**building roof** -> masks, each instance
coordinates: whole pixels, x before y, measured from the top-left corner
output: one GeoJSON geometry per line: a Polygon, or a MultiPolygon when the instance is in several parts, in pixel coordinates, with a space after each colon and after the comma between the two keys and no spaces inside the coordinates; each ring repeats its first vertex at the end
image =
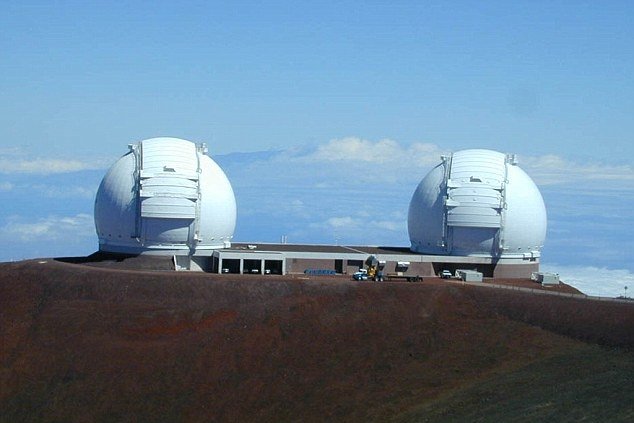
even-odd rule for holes
{"type": "Polygon", "coordinates": [[[369,255],[378,254],[401,255],[419,255],[418,253],[414,253],[406,247],[368,246],[352,246],[330,245],[300,244],[286,244],[264,243],[239,243],[233,242],[230,248],[224,249],[231,252],[232,250],[262,252],[262,251],[275,252],[319,253],[342,254],[360,254],[369,255]]]}

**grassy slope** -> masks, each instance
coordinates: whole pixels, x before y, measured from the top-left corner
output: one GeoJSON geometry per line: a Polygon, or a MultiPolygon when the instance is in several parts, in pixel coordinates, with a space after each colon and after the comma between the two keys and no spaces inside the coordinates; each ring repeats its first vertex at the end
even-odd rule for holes
{"type": "MultiPolygon", "coordinates": [[[[516,309],[533,297],[480,296],[479,291],[457,286],[414,284],[361,284],[344,281],[297,281],[239,277],[234,280],[203,275],[114,272],[69,264],[3,264],[0,274],[0,364],[0,421],[297,421],[343,420],[348,421],[464,421],[581,420],[628,420],[633,411],[633,354],[624,350],[610,350],[562,336],[527,323],[549,311],[549,302],[543,296],[524,313],[516,309]],[[512,311],[499,305],[512,304],[512,311]]],[[[566,317],[562,332],[580,335],[574,321],[588,315],[576,311],[585,304],[554,302],[550,307],[566,317]]],[[[618,308],[614,314],[604,307],[599,318],[617,326],[617,335],[632,325],[631,308],[618,308]]],[[[596,308],[588,303],[591,315],[596,308]]]]}

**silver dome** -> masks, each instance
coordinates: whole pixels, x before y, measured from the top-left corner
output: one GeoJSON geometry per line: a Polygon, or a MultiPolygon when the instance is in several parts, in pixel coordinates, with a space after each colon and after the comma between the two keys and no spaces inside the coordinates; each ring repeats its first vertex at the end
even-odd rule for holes
{"type": "Polygon", "coordinates": [[[130,146],[130,151],[113,164],[101,182],[95,201],[95,224],[101,251],[128,253],[156,252],[170,254],[176,252],[195,254],[218,248],[228,247],[235,228],[236,216],[236,203],[232,188],[225,174],[215,162],[205,154],[206,148],[188,141],[176,138],[152,138],[130,146]]]}
{"type": "Polygon", "coordinates": [[[459,151],[450,156],[442,158],[442,162],[430,171],[418,186],[411,199],[408,218],[408,228],[412,251],[430,254],[495,257],[539,257],[545,240],[547,221],[546,211],[542,196],[531,178],[518,166],[514,156],[509,156],[495,151],[474,149],[459,151]]]}

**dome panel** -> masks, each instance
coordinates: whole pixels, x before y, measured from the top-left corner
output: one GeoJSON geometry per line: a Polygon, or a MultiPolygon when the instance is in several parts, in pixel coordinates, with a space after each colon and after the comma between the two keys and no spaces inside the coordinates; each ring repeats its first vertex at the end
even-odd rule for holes
{"type": "Polygon", "coordinates": [[[445,212],[444,191],[444,182],[448,163],[444,161],[431,170],[420,183],[414,193],[410,203],[408,215],[408,229],[413,251],[435,254],[446,254],[445,241],[445,228],[443,224],[445,212]]]}
{"type": "Polygon", "coordinates": [[[534,254],[540,252],[544,243],[547,227],[547,211],[542,197],[537,187],[529,176],[520,168],[516,166],[509,166],[508,185],[506,196],[507,211],[505,216],[504,247],[508,254],[534,254]]]}
{"type": "Polygon", "coordinates": [[[101,244],[103,240],[124,243],[129,242],[130,238],[135,236],[136,229],[135,225],[136,219],[137,199],[133,189],[135,185],[135,159],[133,153],[128,153],[119,159],[107,172],[99,186],[95,201],[95,211],[94,215],[97,234],[101,244]]]}

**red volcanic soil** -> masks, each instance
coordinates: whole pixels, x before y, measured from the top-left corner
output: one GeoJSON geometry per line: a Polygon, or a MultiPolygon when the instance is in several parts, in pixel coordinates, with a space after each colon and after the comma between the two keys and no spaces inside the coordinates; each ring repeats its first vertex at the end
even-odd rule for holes
{"type": "Polygon", "coordinates": [[[307,278],[118,270],[45,260],[0,264],[0,421],[417,421],[550,420],[630,421],[634,414],[634,304],[597,301],[447,283],[432,278],[422,283],[385,283],[355,282],[341,278],[307,278]]]}

